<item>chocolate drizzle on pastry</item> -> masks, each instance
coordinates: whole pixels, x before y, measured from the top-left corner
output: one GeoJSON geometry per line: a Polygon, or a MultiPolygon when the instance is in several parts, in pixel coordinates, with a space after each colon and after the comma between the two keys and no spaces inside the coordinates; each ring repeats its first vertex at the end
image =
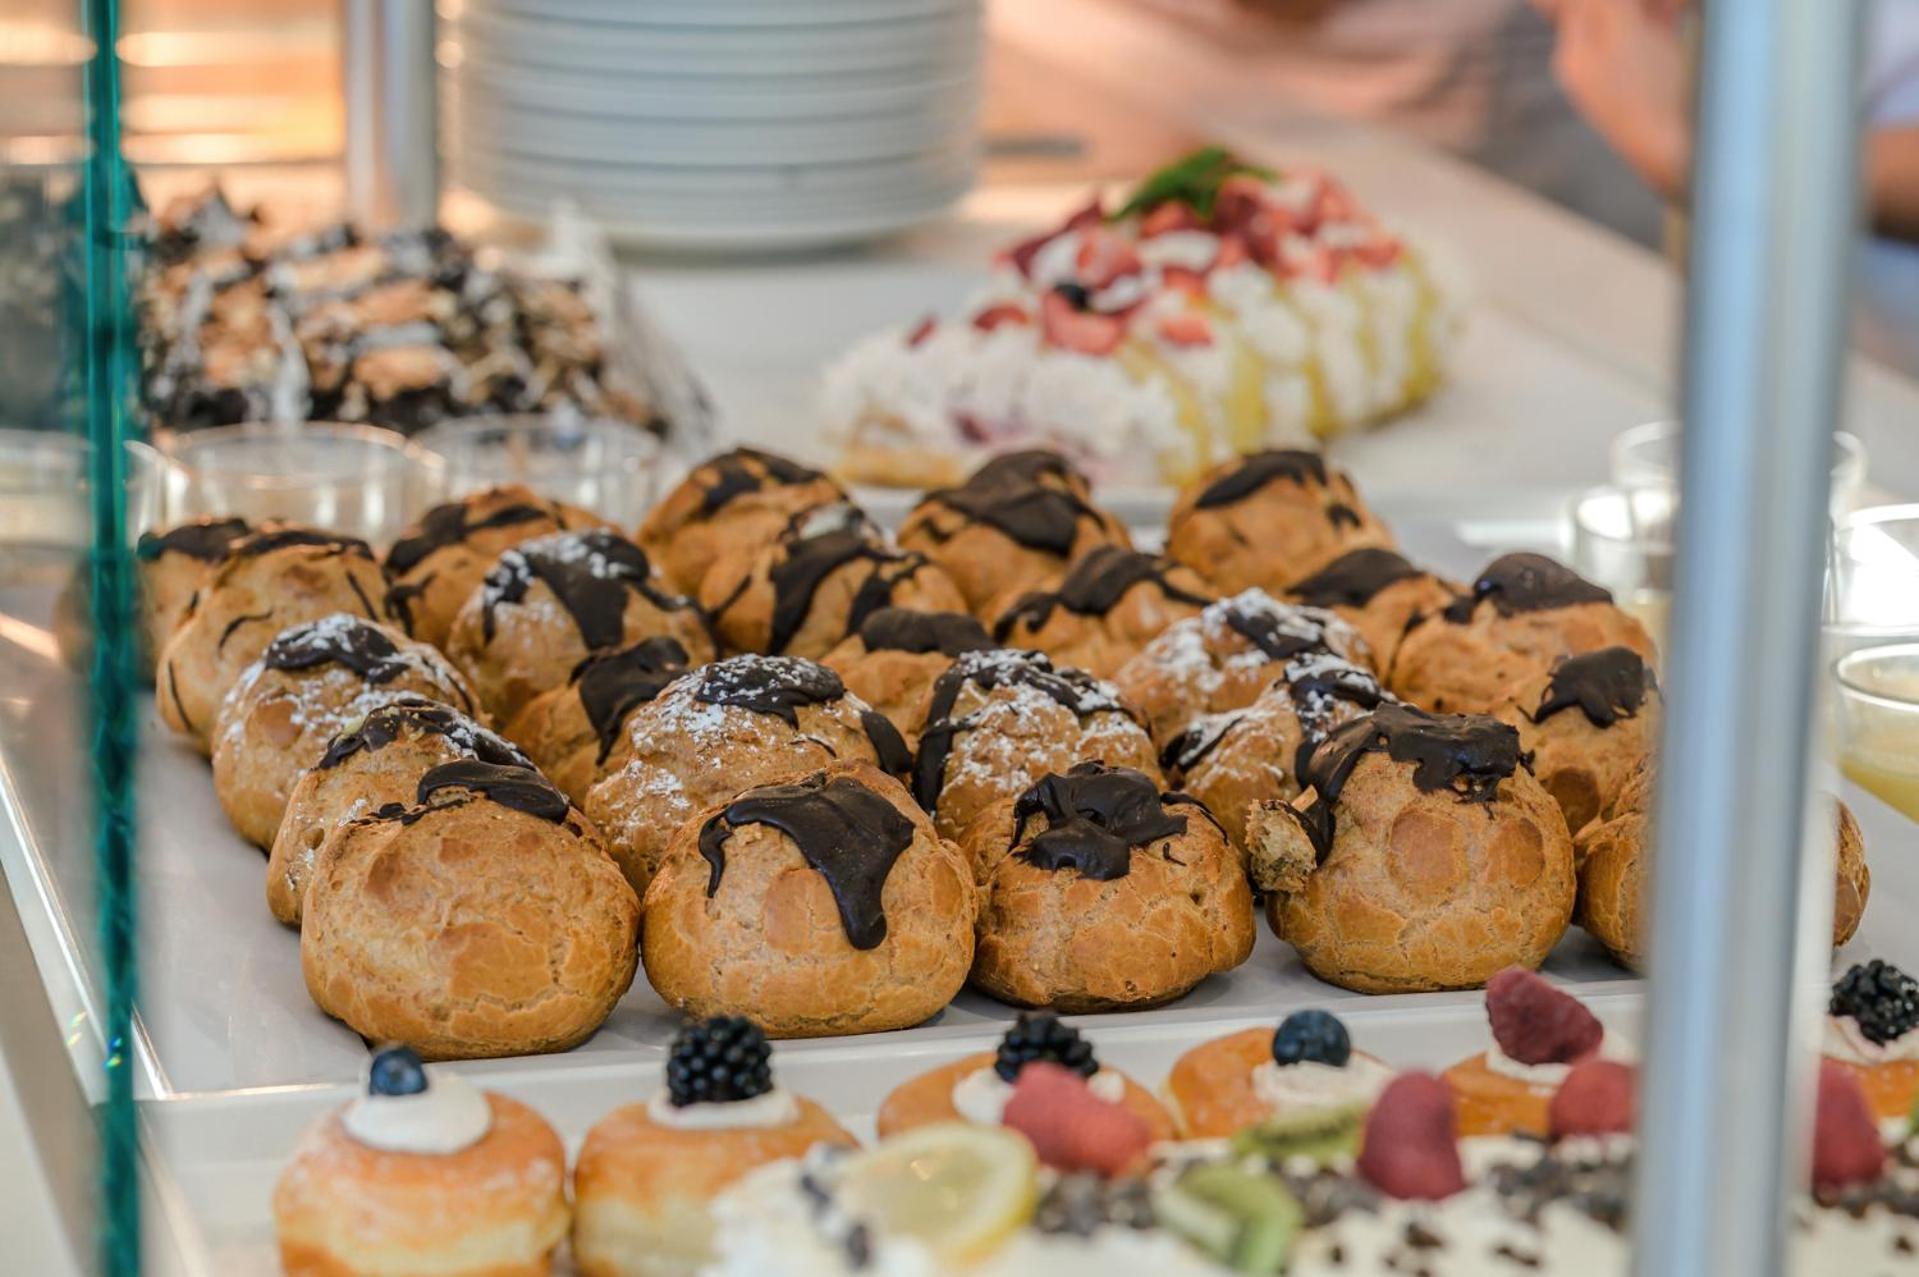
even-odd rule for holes
{"type": "Polygon", "coordinates": [[[392,639],[376,626],[341,613],[287,629],[272,641],[261,658],[266,668],[278,671],[302,671],[328,664],[339,664],[373,685],[387,683],[407,670],[409,665],[392,639]]]}
{"type": "Polygon", "coordinates": [[[1053,449],[1035,448],[1002,453],[991,458],[978,467],[968,478],[965,486],[981,486],[1039,484],[1043,479],[1055,479],[1062,485],[1072,487],[1086,487],[1086,479],[1063,454],[1053,449]]]}
{"type": "Polygon", "coordinates": [[[797,708],[839,700],[847,690],[837,673],[821,664],[797,657],[748,655],[713,662],[700,669],[700,680],[694,691],[694,700],[708,704],[733,706],[779,717],[794,727],[798,727],[797,708]]]}
{"type": "Polygon", "coordinates": [[[704,468],[713,475],[713,482],[702,493],[702,514],[710,518],[739,497],[772,486],[798,485],[821,479],[821,474],[787,458],[749,448],[738,448],[711,459],[704,468]]]}
{"type": "Polygon", "coordinates": [[[1517,731],[1509,725],[1482,715],[1431,714],[1399,703],[1385,703],[1368,715],[1340,726],[1313,750],[1300,768],[1301,785],[1314,791],[1312,802],[1302,811],[1286,806],[1300,818],[1322,861],[1330,853],[1333,837],[1334,808],[1349,777],[1366,753],[1385,753],[1394,763],[1411,764],[1413,784],[1422,793],[1452,792],[1461,802],[1490,803],[1496,799],[1500,782],[1511,776],[1523,763],[1517,731]]]}
{"type": "Polygon", "coordinates": [[[530,768],[534,765],[518,748],[449,705],[418,696],[396,697],[369,712],[355,729],[336,735],[315,767],[320,771],[337,767],[358,753],[375,753],[407,734],[442,736],[471,757],[493,764],[530,768]]]}
{"type": "Polygon", "coordinates": [[[915,798],[926,811],[934,811],[944,784],[944,773],[954,736],[972,726],[971,716],[954,719],[951,715],[964,688],[970,685],[986,693],[1003,686],[1028,689],[1073,712],[1082,721],[1099,712],[1129,713],[1109,686],[1083,670],[1055,667],[1044,654],[1016,649],[993,648],[963,654],[934,682],[926,722],[914,768],[913,785],[915,798]]]}
{"type": "Polygon", "coordinates": [[[1541,723],[1558,713],[1577,706],[1594,727],[1607,729],[1622,719],[1633,718],[1656,687],[1655,675],[1640,655],[1625,646],[1614,646],[1562,659],[1553,668],[1540,703],[1530,716],[1535,723],[1541,723]]]}
{"type": "Polygon", "coordinates": [[[544,582],[570,616],[588,649],[604,649],[619,645],[624,635],[624,613],[629,594],[637,594],[662,611],[694,610],[693,601],[664,591],[653,578],[649,559],[640,547],[608,529],[593,529],[536,539],[504,553],[485,579],[482,596],[483,634],[490,643],[495,633],[497,607],[523,601],[535,580],[544,582]]]}
{"type": "Polygon", "coordinates": [[[871,613],[859,625],[857,633],[868,652],[884,650],[921,654],[936,652],[948,657],[956,657],[966,652],[994,647],[993,640],[976,618],[964,613],[919,611],[896,607],[885,607],[871,613]]]}
{"type": "Polygon", "coordinates": [[[971,521],[991,527],[1022,547],[1066,558],[1073,552],[1083,518],[1101,522],[1100,513],[1076,494],[1027,476],[1017,464],[994,470],[990,464],[962,486],[929,493],[925,500],[953,509],[971,521]]]}
{"type": "Polygon", "coordinates": [[[1544,555],[1523,552],[1504,555],[1490,563],[1473,584],[1469,593],[1459,597],[1443,611],[1446,619],[1454,624],[1466,624],[1481,601],[1490,601],[1502,617],[1591,603],[1612,603],[1611,593],[1544,555]]]}
{"type": "Polygon", "coordinates": [[[898,730],[886,716],[876,710],[866,709],[860,712],[862,728],[875,754],[877,762],[881,769],[894,776],[905,777],[912,770],[913,756],[898,730]]]}
{"type": "Polygon", "coordinates": [[[1312,751],[1331,734],[1343,705],[1371,711],[1395,699],[1383,690],[1372,672],[1332,654],[1308,654],[1288,664],[1282,677],[1303,733],[1294,764],[1294,776],[1302,775],[1312,751]]]}
{"type": "Polygon", "coordinates": [[[1213,601],[1210,597],[1180,588],[1167,577],[1176,565],[1169,559],[1114,545],[1103,545],[1088,551],[1073,564],[1057,590],[1032,592],[1019,599],[995,624],[994,637],[1003,643],[1022,622],[1031,632],[1041,629],[1059,606],[1077,615],[1104,616],[1137,584],[1155,583],[1167,600],[1203,607],[1213,601]]]}
{"type": "Polygon", "coordinates": [[[468,790],[504,807],[556,824],[564,821],[571,807],[567,798],[532,767],[491,763],[476,759],[459,760],[433,767],[420,779],[416,794],[416,810],[427,806],[435,794],[448,789],[468,790]]]}
{"type": "Polygon", "coordinates": [[[1344,554],[1316,573],[1291,587],[1289,593],[1302,604],[1320,607],[1363,607],[1387,587],[1400,581],[1421,576],[1422,572],[1403,556],[1392,550],[1366,546],[1344,554]]]}
{"type": "MultiPolygon", "coordinates": [[[[850,509],[837,526],[809,534],[806,529],[820,513],[809,515],[783,538],[784,557],[773,563],[767,574],[773,593],[768,651],[777,654],[785,651],[808,617],[820,587],[831,574],[848,565],[862,562],[869,565],[853,596],[846,619],[848,630],[857,629],[870,614],[892,604],[895,591],[930,563],[922,554],[902,552],[887,545],[862,514],[850,509]]],[[[726,610],[733,598],[716,609],[716,614],[726,610]]],[[[734,598],[744,591],[745,582],[734,598]]]]}
{"type": "Polygon", "coordinates": [[[1247,456],[1241,462],[1207,486],[1194,501],[1196,509],[1210,509],[1237,503],[1273,482],[1285,479],[1302,488],[1311,485],[1326,486],[1330,479],[1323,457],[1316,453],[1302,450],[1283,449],[1264,451],[1247,456]]]}
{"type": "Polygon", "coordinates": [[[834,897],[846,937],[854,948],[869,951],[884,941],[888,928],[882,902],[883,886],[895,863],[912,843],[916,827],[889,799],[846,776],[828,780],[822,772],[797,783],[753,788],[734,800],[701,827],[698,842],[700,853],[711,867],[707,891],[709,899],[719,890],[725,867],[725,845],[730,834],[742,825],[763,824],[778,829],[791,839],[807,863],[824,878],[834,897]]]}
{"type": "Polygon", "coordinates": [[[470,502],[456,501],[433,507],[419,521],[417,531],[396,541],[387,554],[387,568],[394,575],[406,574],[441,548],[462,543],[478,531],[514,526],[546,519],[558,521],[553,510],[522,502],[507,505],[476,520],[470,519],[470,502]]]}
{"type": "Polygon", "coordinates": [[[598,761],[604,763],[618,737],[619,730],[633,710],[656,699],[668,684],[688,670],[690,657],[678,640],[668,636],[654,636],[617,651],[592,654],[574,668],[570,678],[600,745],[598,761]]]}
{"type": "Polygon", "coordinates": [[[252,530],[248,522],[240,517],[216,518],[207,517],[181,524],[161,532],[145,532],[138,539],[136,554],[139,559],[149,561],[157,559],[168,553],[177,553],[206,563],[216,563],[225,558],[233,542],[249,534],[252,530]]]}
{"type": "Polygon", "coordinates": [[[1166,812],[1158,786],[1140,771],[1085,761],[1071,768],[1064,776],[1051,772],[1015,800],[1013,842],[1016,847],[1024,836],[1028,821],[1041,816],[1047,824],[1016,857],[1036,867],[1053,872],[1070,868],[1089,880],[1111,881],[1129,873],[1132,849],[1185,833],[1187,817],[1166,812]]]}
{"type": "Polygon", "coordinates": [[[1246,710],[1240,709],[1198,716],[1179,732],[1168,740],[1160,752],[1160,766],[1170,777],[1178,778],[1197,766],[1214,752],[1245,716],[1246,710]]]}
{"type": "Polygon", "coordinates": [[[350,555],[372,561],[374,557],[372,550],[364,540],[315,529],[296,527],[281,527],[251,533],[229,543],[226,553],[227,559],[241,559],[260,556],[280,549],[292,547],[313,547],[325,549],[336,555],[350,555]]]}
{"type": "Polygon", "coordinates": [[[1215,603],[1228,626],[1273,661],[1286,661],[1306,653],[1328,651],[1324,622],[1338,618],[1306,615],[1300,610],[1277,602],[1261,594],[1254,598],[1247,598],[1249,592],[1215,603]]]}

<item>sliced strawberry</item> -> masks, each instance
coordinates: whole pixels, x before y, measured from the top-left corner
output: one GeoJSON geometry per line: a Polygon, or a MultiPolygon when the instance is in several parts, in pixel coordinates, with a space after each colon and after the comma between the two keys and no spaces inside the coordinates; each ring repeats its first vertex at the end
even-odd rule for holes
{"type": "Polygon", "coordinates": [[[1034,1061],[1021,1068],[1011,1096],[1002,1113],[1002,1124],[1024,1136],[1033,1146],[1042,1163],[1060,1171],[1092,1171],[1111,1177],[1136,1165],[1152,1141],[1152,1132],[1144,1119],[1122,1105],[1098,1098],[1079,1074],[1049,1061],[1034,1061]]]}
{"type": "Polygon", "coordinates": [[[1361,1176],[1385,1194],[1400,1199],[1441,1200],[1463,1189],[1466,1183],[1458,1148],[1454,1100],[1449,1086],[1429,1073],[1411,1072],[1396,1077],[1384,1090],[1367,1117],[1357,1168],[1361,1176]]]}
{"type": "Polygon", "coordinates": [[[1124,338],[1125,322],[1124,318],[1079,310],[1070,299],[1058,291],[1047,293],[1042,302],[1042,330],[1047,341],[1054,346],[1088,355],[1105,356],[1116,350],[1124,338]]]}
{"type": "Polygon", "coordinates": [[[1195,297],[1203,295],[1206,291],[1205,274],[1188,267],[1177,265],[1169,265],[1162,268],[1161,277],[1166,287],[1195,297]]]}
{"type": "Polygon", "coordinates": [[[1054,229],[1020,242],[1004,252],[1005,258],[1013,264],[1023,278],[1030,278],[1033,259],[1045,245],[1061,234],[1103,224],[1104,213],[1102,204],[1097,195],[1089,204],[1074,212],[1059,226],[1054,229]]]}
{"type": "Polygon", "coordinates": [[[1874,1115],[1855,1074],[1834,1060],[1822,1060],[1818,1081],[1816,1119],[1813,1144],[1812,1177],[1816,1188],[1835,1189],[1876,1180],[1885,1171],[1886,1153],[1874,1115]]]}
{"type": "Polygon", "coordinates": [[[1238,174],[1225,179],[1221,184],[1214,204],[1213,227],[1221,232],[1243,228],[1261,216],[1271,219],[1271,203],[1264,181],[1250,174],[1238,174]]]}
{"type": "Polygon", "coordinates": [[[1385,235],[1375,235],[1348,250],[1355,259],[1370,268],[1383,269],[1394,265],[1402,255],[1403,247],[1398,239],[1385,235]]]}
{"type": "Polygon", "coordinates": [[[1210,346],[1214,340],[1213,328],[1205,315],[1196,311],[1186,311],[1165,316],[1158,321],[1157,330],[1161,338],[1172,345],[1183,347],[1210,346]]]}
{"type": "Polygon", "coordinates": [[[929,339],[936,329],[938,324],[937,317],[933,315],[927,315],[907,335],[906,342],[907,348],[916,348],[929,339]]]}
{"type": "Polygon", "coordinates": [[[1013,303],[997,303],[986,307],[973,317],[972,323],[975,328],[985,332],[990,332],[1004,324],[1030,325],[1034,319],[1020,306],[1013,303]]]}
{"type": "Polygon", "coordinates": [[[1336,282],[1339,274],[1339,261],[1333,250],[1320,242],[1302,246],[1291,246],[1285,250],[1278,268],[1287,278],[1309,278],[1328,285],[1336,282]]]}
{"type": "Polygon", "coordinates": [[[1521,967],[1510,967],[1496,974],[1486,985],[1486,1005],[1493,1036],[1507,1057],[1524,1064],[1570,1063],[1597,1051],[1604,1036],[1604,1026],[1576,998],[1559,990],[1533,972],[1521,967]]]}
{"type": "Polygon", "coordinates": [[[1247,261],[1250,255],[1245,240],[1236,234],[1221,236],[1218,253],[1210,269],[1215,270],[1227,268],[1247,261]]]}
{"type": "Polygon", "coordinates": [[[1636,1118],[1636,1070],[1627,1064],[1589,1057],[1574,1065],[1553,1095],[1549,1105],[1549,1130],[1554,1139],[1583,1135],[1601,1135],[1632,1132],[1636,1118]]]}
{"type": "Polygon", "coordinates": [[[1200,220],[1188,204],[1180,200],[1170,200],[1151,209],[1141,220],[1139,232],[1142,239],[1176,231],[1201,228],[1200,220]]]}
{"type": "Polygon", "coordinates": [[[1356,202],[1345,188],[1331,179],[1323,178],[1316,203],[1321,219],[1328,221],[1348,221],[1356,219],[1361,213],[1356,202]]]}
{"type": "Polygon", "coordinates": [[[1075,276],[1078,283],[1093,291],[1103,289],[1122,277],[1138,274],[1143,266],[1138,252],[1126,238],[1101,225],[1080,230],[1080,244],[1075,261],[1075,276]]]}

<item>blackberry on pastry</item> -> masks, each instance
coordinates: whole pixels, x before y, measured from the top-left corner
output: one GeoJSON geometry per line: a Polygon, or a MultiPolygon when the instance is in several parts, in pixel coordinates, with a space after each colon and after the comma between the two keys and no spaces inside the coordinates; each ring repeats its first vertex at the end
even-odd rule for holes
{"type": "Polygon", "coordinates": [[[916,746],[935,682],[959,655],[996,646],[980,621],[963,612],[931,612],[889,607],[870,613],[855,631],[820,659],[822,663],[840,675],[849,691],[887,717],[899,731],[909,747],[916,746]]]}
{"type": "Polygon", "coordinates": [[[738,448],[711,458],[694,468],[645,518],[635,536],[677,591],[696,594],[707,572],[726,553],[749,553],[772,542],[797,518],[818,509],[847,501],[846,493],[832,478],[784,457],[750,448],[738,448]]]}
{"type": "Polygon", "coordinates": [[[532,769],[464,759],[434,767],[421,776],[410,804],[393,803],[350,821],[324,842],[314,862],[304,901],[300,951],[306,985],[317,1006],[365,1037],[401,1042],[430,1059],[480,1058],[566,1050],[592,1035],[630,985],[636,964],[639,903],[592,827],[558,790],[532,769]]]}
{"type": "Polygon", "coordinates": [[[964,982],[973,952],[977,896],[969,867],[896,781],[866,762],[839,763],[786,783],[749,788],[679,825],[646,892],[642,955],[650,982],[666,1003],[690,1015],[744,1015],[778,1038],[872,1032],[920,1024],[944,1008],[964,982]]]}
{"type": "Polygon", "coordinates": [[[228,542],[225,557],[198,594],[161,654],[155,677],[162,721],[205,753],[212,752],[214,719],[229,688],[283,630],[341,612],[378,622],[386,577],[364,541],[306,528],[286,526],[256,531],[228,542]]]}
{"type": "Polygon", "coordinates": [[[1183,795],[1163,794],[1156,780],[1136,771],[1085,761],[1062,773],[1049,773],[1015,798],[1002,799],[974,821],[963,844],[981,887],[980,917],[971,984],[994,997],[1018,1006],[1046,1006],[1065,1013],[1151,1007],[1179,998],[1210,975],[1230,970],[1250,956],[1254,935],[1252,901],[1240,857],[1202,804],[1183,795]]]}
{"type": "Polygon", "coordinates": [[[1285,597],[1300,605],[1331,610],[1355,626],[1368,642],[1375,670],[1382,673],[1389,670],[1401,637],[1421,617],[1449,606],[1462,591],[1456,584],[1412,564],[1395,550],[1374,546],[1348,551],[1304,579],[1293,582],[1285,597]]]}
{"type": "Polygon", "coordinates": [[[269,908],[282,923],[300,924],[306,885],[323,842],[345,823],[390,805],[411,803],[421,778],[434,767],[464,759],[493,765],[531,768],[534,764],[514,746],[463,711],[431,698],[401,694],[387,698],[356,721],[348,720],[293,785],[269,855],[266,889],[269,908]]]}
{"type": "Polygon", "coordinates": [[[789,657],[737,656],[708,665],[671,682],[654,700],[633,709],[584,805],[637,892],[643,892],[680,826],[697,812],[751,787],[809,774],[838,761],[875,763],[888,772],[903,774],[911,763],[903,741],[888,720],[849,692],[834,671],[813,662],[789,657]]]}
{"type": "Polygon", "coordinates": [[[1556,660],[1548,672],[1518,687],[1514,700],[1496,714],[1519,730],[1522,747],[1532,758],[1532,770],[1560,806],[1574,835],[1616,800],[1635,770],[1656,748],[1662,701],[1653,669],[1631,648],[1615,646],[1556,660]]]}
{"type": "Polygon", "coordinates": [[[415,638],[444,647],[457,614],[505,551],[533,538],[606,526],[605,521],[588,511],[541,497],[521,484],[495,486],[434,507],[399,535],[387,552],[384,563],[392,583],[385,602],[389,616],[415,638]]]}
{"type": "Polygon", "coordinates": [[[1096,547],[1075,561],[1055,588],[1026,592],[995,606],[994,638],[1000,643],[1044,652],[1061,664],[1082,668],[1098,677],[1110,677],[1170,624],[1195,616],[1214,599],[1198,574],[1165,558],[1111,545],[1096,547]]]}
{"type": "Polygon", "coordinates": [[[584,803],[587,792],[598,781],[629,716],[691,668],[692,660],[678,639],[665,635],[655,635],[618,650],[594,653],[575,666],[564,685],[539,694],[506,727],[506,734],[524,747],[552,782],[577,803],[584,803]]]}
{"type": "Polygon", "coordinates": [[[214,788],[223,810],[241,836],[265,849],[274,843],[290,793],[301,774],[319,760],[331,739],[387,699],[409,693],[446,703],[470,714],[477,709],[465,680],[435,648],[409,640],[389,628],[342,612],[283,630],[241,675],[223,701],[214,725],[212,764],[214,788]]]}
{"type": "Polygon", "coordinates": [[[1488,717],[1432,715],[1397,703],[1385,705],[1334,730],[1303,762],[1303,794],[1291,803],[1264,802],[1249,816],[1246,840],[1254,886],[1268,892],[1267,912],[1276,934],[1293,945],[1309,971],[1329,982],[1365,993],[1476,987],[1509,965],[1536,968],[1564,932],[1574,905],[1574,866],[1571,842],[1556,804],[1526,767],[1515,729],[1488,717]]]}
{"type": "Polygon", "coordinates": [[[1882,1120],[1908,1119],[1919,1101],[1919,981],[1891,963],[1877,959],[1851,966],[1832,986],[1822,1044],[1823,1057],[1855,1076],[1876,1117],[1882,1120]]]}
{"type": "Polygon", "coordinates": [[[1615,605],[1610,593],[1549,558],[1533,553],[1513,553],[1494,560],[1464,593],[1443,609],[1422,615],[1402,637],[1388,673],[1388,686],[1403,699],[1432,711],[1446,713],[1494,713],[1562,658],[1617,646],[1627,648],[1650,665],[1656,655],[1653,642],[1638,621],[1615,605]]]}
{"type": "Polygon", "coordinates": [[[676,640],[695,663],[711,659],[715,648],[704,615],[693,601],[670,590],[640,547],[607,529],[541,536],[504,552],[455,617],[446,645],[447,655],[468,674],[483,704],[500,722],[510,722],[535,696],[564,684],[572,670],[590,655],[623,647],[660,634],[676,640]]]}
{"type": "Polygon", "coordinates": [[[1346,473],[1330,467],[1318,453],[1283,448],[1232,459],[1210,470],[1180,492],[1169,517],[1166,550],[1171,557],[1195,568],[1223,595],[1255,587],[1278,593],[1315,573],[1348,551],[1365,547],[1392,548],[1392,534],[1364,504],[1346,473]]]}

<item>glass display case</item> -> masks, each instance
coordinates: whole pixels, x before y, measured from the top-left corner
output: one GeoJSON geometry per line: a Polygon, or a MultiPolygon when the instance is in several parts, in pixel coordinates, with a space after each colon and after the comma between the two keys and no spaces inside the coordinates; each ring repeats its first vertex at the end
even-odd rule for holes
{"type": "Polygon", "coordinates": [[[0,97],[35,106],[0,131],[0,1154],[30,1171],[0,1230],[32,1273],[553,1272],[557,1273],[1604,1272],[1648,1271],[1707,1271],[1701,1239],[1808,1274],[1919,1266],[1919,957],[1910,938],[1914,691],[1919,383],[1841,348],[1847,203],[1807,194],[1797,163],[1850,190],[1845,43],[1781,2],[1689,35],[1707,75],[1687,262],[1570,211],[1579,181],[1516,185],[1517,153],[1592,154],[1544,110],[1495,119],[1512,145],[1452,146],[1439,126],[1270,92],[1272,49],[1177,4],[1002,0],[443,0],[431,27],[408,5],[286,6],[277,35],[244,6],[86,1],[0,21],[0,97]],[[1762,146],[1728,119],[1787,82],[1806,132],[1762,146]],[[422,120],[445,184],[431,225],[399,215],[422,120]],[[1694,1228],[1647,1195],[1694,1206],[1705,1184],[1733,1205],[1694,1228]],[[1736,1122],[1742,1095],[1778,1098],[1779,1121],[1736,1122]],[[1805,37],[1743,62],[1760,30],[1805,37]]]}

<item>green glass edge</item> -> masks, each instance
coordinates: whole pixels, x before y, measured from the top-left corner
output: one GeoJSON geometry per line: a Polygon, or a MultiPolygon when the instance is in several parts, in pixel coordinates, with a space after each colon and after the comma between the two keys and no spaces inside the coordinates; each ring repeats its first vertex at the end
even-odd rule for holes
{"type": "Polygon", "coordinates": [[[137,1277],[142,1260],[137,1119],[134,1101],[133,1011],[137,994],[134,794],[137,760],[135,633],[126,504],[126,440],[133,436],[134,336],[130,282],[132,180],[121,151],[121,82],[117,48],[120,25],[119,0],[85,0],[86,32],[93,45],[86,76],[89,145],[83,181],[83,409],[89,449],[90,509],[89,584],[93,638],[87,709],[94,792],[94,849],[97,939],[104,986],[104,1099],[98,1117],[100,1168],[97,1270],[106,1277],[137,1277]]]}

